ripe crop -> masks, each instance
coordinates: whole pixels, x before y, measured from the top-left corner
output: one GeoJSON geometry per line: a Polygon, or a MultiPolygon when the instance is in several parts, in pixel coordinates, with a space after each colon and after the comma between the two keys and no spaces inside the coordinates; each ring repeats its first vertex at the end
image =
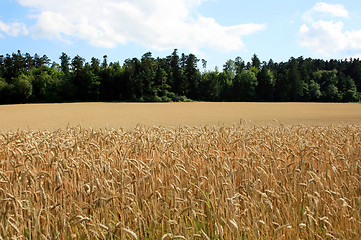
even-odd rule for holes
{"type": "Polygon", "coordinates": [[[254,127],[235,125],[224,127],[147,127],[139,126],[133,129],[96,129],[70,128],[53,131],[20,131],[0,134],[0,239],[201,239],[358,239],[361,233],[361,125],[315,126],[274,126],[254,127]]]}

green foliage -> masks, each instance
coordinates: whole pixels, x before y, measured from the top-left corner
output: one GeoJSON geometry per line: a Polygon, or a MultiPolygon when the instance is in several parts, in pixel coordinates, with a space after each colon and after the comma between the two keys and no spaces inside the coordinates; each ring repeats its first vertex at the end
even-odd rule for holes
{"type": "MultiPolygon", "coordinates": [[[[201,80],[200,85],[201,95],[204,97],[200,100],[210,101],[214,101],[218,100],[221,93],[221,84],[220,79],[219,79],[221,75],[214,72],[208,72],[204,73],[201,80]]],[[[225,76],[227,77],[227,75],[225,72],[225,76]]]]}
{"type": "Polygon", "coordinates": [[[252,62],[252,67],[257,68],[255,69],[260,69],[261,63],[261,62],[257,55],[255,54],[254,54],[251,60],[252,62]]]}
{"type": "Polygon", "coordinates": [[[320,89],[320,85],[316,82],[313,80],[311,80],[309,85],[308,86],[308,91],[310,99],[311,100],[315,101],[321,98],[322,95],[320,89]]]}
{"type": "Polygon", "coordinates": [[[275,63],[271,58],[268,63],[262,62],[254,53],[250,62],[246,62],[240,57],[226,61],[221,72],[216,66],[214,71],[206,71],[206,60],[202,59],[201,63],[194,54],[179,54],[176,48],[172,54],[163,58],[154,58],[150,52],[145,53],[140,59],[134,58],[125,60],[123,64],[108,62],[107,55],[103,56],[102,62],[98,59],[93,57],[89,63],[78,55],[71,59],[65,52],[60,55],[60,64],[54,63],[50,66],[50,59],[46,56],[23,54],[19,51],[12,54],[0,55],[0,104],[9,103],[43,102],[82,101],[124,101],[159,102],[200,100],[205,101],[316,101],[339,102],[360,102],[361,74],[361,63],[359,59],[325,61],[320,59],[302,58],[292,58],[287,62],[275,63]],[[203,65],[202,73],[198,68],[198,64],[203,65]]]}
{"type": "Polygon", "coordinates": [[[8,103],[9,101],[9,96],[12,90],[10,85],[4,80],[6,79],[0,78],[0,102],[3,103],[8,103]]]}
{"type": "Polygon", "coordinates": [[[257,97],[259,101],[272,101],[274,97],[274,91],[275,81],[273,73],[270,71],[266,65],[264,65],[261,70],[257,73],[257,78],[258,84],[256,89],[257,97]]]}
{"type": "Polygon", "coordinates": [[[253,67],[249,70],[244,70],[240,73],[235,76],[235,79],[233,85],[233,93],[234,101],[254,101],[256,98],[256,88],[258,84],[256,74],[252,69],[254,70],[256,69],[253,67]]]}
{"type": "Polygon", "coordinates": [[[234,61],[230,59],[228,60],[227,60],[223,66],[223,71],[227,76],[227,78],[231,81],[233,81],[234,78],[236,73],[236,68],[235,61],[234,61]]]}
{"type": "Polygon", "coordinates": [[[25,101],[31,96],[33,87],[32,86],[32,82],[33,78],[34,77],[23,74],[22,74],[17,78],[16,78],[14,86],[15,95],[17,96],[20,102],[24,102],[25,101]]]}
{"type": "Polygon", "coordinates": [[[303,90],[304,88],[303,83],[297,64],[297,60],[293,58],[291,58],[289,66],[288,77],[288,82],[290,85],[290,94],[291,100],[296,101],[301,101],[304,94],[303,90]]]}

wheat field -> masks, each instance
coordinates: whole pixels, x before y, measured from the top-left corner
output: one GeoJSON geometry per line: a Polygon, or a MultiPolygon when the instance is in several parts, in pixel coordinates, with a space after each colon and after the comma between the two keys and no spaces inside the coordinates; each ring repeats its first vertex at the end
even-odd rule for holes
{"type": "Polygon", "coordinates": [[[324,126],[332,124],[361,124],[361,104],[353,103],[279,103],[205,102],[193,102],[191,103],[77,103],[55,104],[0,105],[0,132],[23,130],[56,130],[60,128],[75,127],[80,126],[84,128],[120,128],[133,129],[139,124],[149,127],[158,126],[168,127],[189,126],[193,127],[212,126],[230,126],[235,123],[245,122],[249,125],[255,125],[262,126],[271,124],[276,125],[280,123],[288,125],[295,125],[302,124],[306,126],[320,125],[324,126]]]}
{"type": "Polygon", "coordinates": [[[0,239],[361,239],[361,126],[356,124],[320,125],[311,126],[299,125],[279,125],[247,126],[238,123],[227,126],[205,126],[151,127],[140,125],[133,128],[94,128],[71,127],[54,130],[20,130],[3,132],[0,136],[0,239]]]}

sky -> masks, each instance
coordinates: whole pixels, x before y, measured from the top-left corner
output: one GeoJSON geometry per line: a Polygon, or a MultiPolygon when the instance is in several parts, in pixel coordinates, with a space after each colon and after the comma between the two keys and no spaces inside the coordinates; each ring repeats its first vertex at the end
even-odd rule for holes
{"type": "Polygon", "coordinates": [[[0,0],[0,55],[10,54],[19,50],[23,53],[46,55],[53,61],[58,62],[63,51],[71,57],[79,55],[89,62],[92,57],[102,59],[104,55],[108,55],[108,61],[123,63],[126,58],[140,57],[147,52],[151,52],[154,57],[164,57],[169,55],[177,48],[179,53],[194,53],[198,58],[207,60],[207,68],[211,69],[217,66],[221,69],[225,61],[239,57],[246,61],[250,61],[253,54],[257,54],[261,61],[272,59],[277,62],[288,61],[290,57],[307,57],[325,59],[361,58],[361,1],[353,0],[327,0],[323,1],[301,0],[0,0]]]}

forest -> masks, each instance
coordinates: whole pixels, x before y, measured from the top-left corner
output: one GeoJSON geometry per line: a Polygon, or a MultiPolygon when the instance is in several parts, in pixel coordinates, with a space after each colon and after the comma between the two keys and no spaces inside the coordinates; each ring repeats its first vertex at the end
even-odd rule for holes
{"type": "Polygon", "coordinates": [[[59,102],[97,101],[116,102],[154,102],[187,101],[226,101],[293,102],[359,102],[361,97],[361,59],[327,60],[306,58],[300,57],[296,58],[292,57],[286,62],[261,61],[255,53],[249,62],[245,62],[240,56],[226,61],[221,69],[207,70],[207,60],[197,58],[194,54],[179,54],[176,48],[172,54],[163,58],[154,58],[151,52],[145,53],[140,59],[136,58],[126,59],[123,64],[116,62],[108,62],[106,54],[101,60],[93,57],[88,63],[79,55],[72,58],[63,52],[59,59],[59,63],[53,62],[46,56],[24,54],[20,51],[10,54],[0,55],[0,104],[59,102]]]}

